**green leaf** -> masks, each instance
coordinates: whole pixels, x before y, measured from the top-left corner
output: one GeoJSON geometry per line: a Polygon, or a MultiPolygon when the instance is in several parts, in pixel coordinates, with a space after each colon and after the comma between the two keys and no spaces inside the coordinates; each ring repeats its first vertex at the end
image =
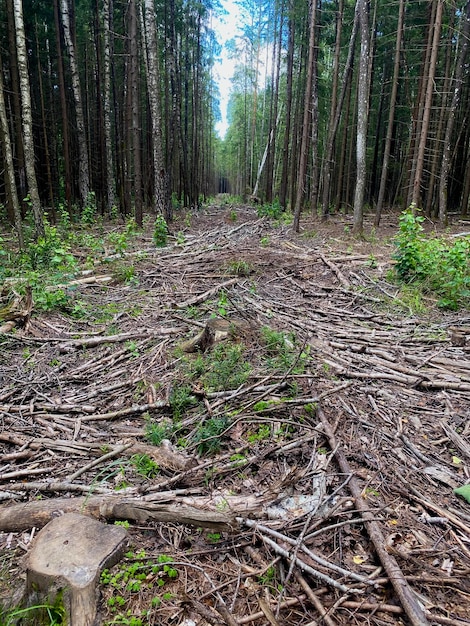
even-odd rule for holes
{"type": "Polygon", "coordinates": [[[459,496],[463,497],[469,504],[470,502],[470,484],[466,484],[461,487],[454,489],[454,493],[459,496]]]}

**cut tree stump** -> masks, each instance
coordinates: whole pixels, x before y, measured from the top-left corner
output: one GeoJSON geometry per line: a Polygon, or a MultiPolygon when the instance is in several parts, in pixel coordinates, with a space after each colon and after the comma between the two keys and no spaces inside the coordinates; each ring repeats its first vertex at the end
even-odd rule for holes
{"type": "Polygon", "coordinates": [[[62,596],[67,613],[67,624],[74,626],[93,626],[97,623],[97,594],[96,585],[103,569],[114,565],[120,560],[126,547],[127,532],[123,527],[107,525],[84,515],[76,513],[68,513],[54,519],[39,532],[27,560],[27,573],[25,598],[28,606],[38,603],[39,598],[46,596],[51,603],[56,598],[62,596]]]}

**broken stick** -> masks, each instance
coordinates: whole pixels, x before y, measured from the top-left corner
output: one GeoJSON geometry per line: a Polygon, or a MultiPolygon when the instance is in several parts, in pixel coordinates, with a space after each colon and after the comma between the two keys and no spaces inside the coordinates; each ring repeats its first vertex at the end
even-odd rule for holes
{"type": "MultiPolygon", "coordinates": [[[[395,558],[385,550],[385,539],[377,522],[373,520],[373,515],[368,509],[362,495],[362,490],[356,477],[352,476],[349,482],[350,491],[355,499],[356,507],[361,513],[365,521],[365,525],[379,557],[401,603],[405,612],[414,626],[430,626],[426,616],[411,588],[408,584],[395,558]]],[[[322,409],[318,406],[317,413],[321,421],[331,449],[335,451],[335,455],[342,472],[351,476],[352,471],[341,447],[337,442],[329,421],[322,409]]]]}

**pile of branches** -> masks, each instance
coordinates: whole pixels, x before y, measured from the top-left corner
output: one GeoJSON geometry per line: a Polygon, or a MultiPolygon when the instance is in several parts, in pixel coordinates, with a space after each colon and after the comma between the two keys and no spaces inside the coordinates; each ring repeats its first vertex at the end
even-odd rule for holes
{"type": "Polygon", "coordinates": [[[469,625],[470,517],[467,504],[453,491],[468,482],[470,365],[464,319],[441,315],[423,317],[397,315],[398,296],[384,278],[390,256],[382,248],[372,268],[368,252],[336,250],[320,238],[306,244],[285,226],[276,228],[248,212],[241,224],[215,223],[218,213],[201,217],[200,230],[188,236],[184,245],[152,252],[136,264],[139,285],[94,281],[73,286],[88,303],[117,305],[113,319],[100,324],[56,314],[29,319],[23,330],[1,336],[0,524],[2,551],[26,551],[37,529],[62,512],[79,511],[104,520],[129,520],[132,545],[171,555],[180,576],[172,583],[173,599],[155,609],[151,623],[200,624],[345,624],[350,622],[469,625]],[[146,435],[147,422],[171,419],[171,391],[179,382],[178,367],[185,350],[209,353],[217,341],[243,341],[257,365],[241,387],[215,392],[193,386],[200,403],[183,417],[185,437],[198,423],[222,415],[231,415],[220,452],[210,457],[200,455],[196,445],[177,446],[174,440],[151,446],[146,435]],[[294,348],[305,362],[304,372],[263,370],[255,355],[263,349],[258,331],[266,326],[296,337],[294,348]],[[116,487],[134,455],[147,455],[158,464],[161,473],[150,479],[125,472],[125,486],[116,487]],[[262,423],[270,425],[271,438],[247,440],[247,434],[262,423]],[[213,317],[228,322],[230,331],[215,337],[213,317]],[[295,386],[296,394],[286,395],[286,388],[295,386]],[[217,298],[224,295],[223,312],[217,298]],[[457,325],[459,341],[453,341],[457,325]]]}

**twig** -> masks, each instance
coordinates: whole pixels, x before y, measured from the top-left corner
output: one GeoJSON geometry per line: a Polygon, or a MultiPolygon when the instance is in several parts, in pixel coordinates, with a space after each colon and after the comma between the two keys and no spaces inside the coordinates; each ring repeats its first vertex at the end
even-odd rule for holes
{"type": "Polygon", "coordinates": [[[120,446],[98,458],[92,461],[75,472],[68,477],[68,481],[72,482],[84,473],[96,466],[120,454],[129,448],[132,447],[133,443],[128,443],[128,444],[120,446]]]}
{"type": "MultiPolygon", "coordinates": [[[[9,480],[13,478],[19,478],[24,476],[44,474],[45,473],[52,472],[56,469],[53,467],[43,467],[45,468],[28,469],[9,472],[3,473],[5,474],[0,474],[0,481],[9,480]]],[[[8,487],[11,488],[11,486],[8,487]]]]}
{"type": "MultiPolygon", "coordinates": [[[[357,509],[360,510],[365,521],[365,525],[379,557],[401,602],[403,607],[413,626],[430,626],[428,621],[412,590],[408,584],[395,558],[385,550],[385,540],[377,522],[373,520],[373,516],[367,507],[362,497],[362,490],[356,477],[352,476],[349,485],[352,494],[355,499],[357,509]]],[[[331,448],[336,450],[336,457],[342,472],[349,475],[352,471],[342,449],[338,444],[329,422],[322,409],[318,406],[318,414],[320,418],[331,448]]]]}
{"type": "Polygon", "coordinates": [[[337,277],[341,284],[348,290],[351,286],[350,282],[343,274],[336,264],[326,258],[323,254],[319,253],[319,256],[324,263],[332,270],[337,277]]]}
{"type": "MultiPolygon", "coordinates": [[[[367,584],[373,584],[373,581],[367,577],[345,569],[322,558],[316,555],[308,549],[305,545],[301,544],[300,549],[314,561],[326,568],[340,574],[345,577],[350,578],[359,582],[367,584]]],[[[268,534],[297,548],[299,541],[268,527],[249,519],[238,519],[236,520],[251,528],[254,528],[263,535],[263,533],[268,534]]],[[[295,560],[295,554],[289,556],[289,559],[295,560]]],[[[345,588],[341,589],[344,593],[345,589],[349,593],[349,589],[345,588]]]]}
{"type": "Polygon", "coordinates": [[[198,296],[195,296],[181,303],[175,303],[175,308],[181,309],[201,303],[216,294],[221,290],[236,283],[238,280],[238,278],[233,278],[217,285],[203,293],[198,296]]]}
{"type": "Polygon", "coordinates": [[[112,412],[100,414],[88,415],[82,416],[82,422],[87,421],[112,420],[129,415],[144,413],[150,410],[163,408],[168,406],[167,401],[159,401],[151,404],[137,405],[132,407],[112,412]]]}
{"type": "Polygon", "coordinates": [[[62,352],[66,352],[75,348],[88,348],[97,346],[106,343],[117,343],[137,339],[147,339],[150,337],[158,337],[169,334],[176,334],[182,331],[178,328],[162,328],[156,329],[147,329],[141,332],[130,332],[113,335],[86,337],[82,339],[69,340],[59,346],[59,350],[62,352]]]}
{"type": "MultiPolygon", "coordinates": [[[[415,500],[427,508],[428,508],[435,512],[440,516],[445,518],[451,522],[455,526],[459,528],[465,532],[470,537],[470,527],[463,523],[458,517],[448,510],[442,508],[428,499],[415,488],[407,483],[407,487],[411,493],[414,500],[415,500]]],[[[400,479],[402,478],[398,476],[400,479]]]]}
{"type": "MultiPolygon", "coordinates": [[[[307,599],[307,597],[304,593],[295,598],[291,598],[279,604],[280,609],[288,608],[299,604],[307,599]]],[[[238,624],[242,625],[245,624],[256,621],[265,617],[264,613],[261,610],[260,612],[254,613],[238,619],[238,624]]]]}
{"type": "Polygon", "coordinates": [[[314,593],[303,576],[298,572],[296,572],[296,578],[299,583],[306,594],[319,613],[322,618],[323,622],[328,626],[337,626],[333,620],[330,616],[317,595],[314,593]]]}

